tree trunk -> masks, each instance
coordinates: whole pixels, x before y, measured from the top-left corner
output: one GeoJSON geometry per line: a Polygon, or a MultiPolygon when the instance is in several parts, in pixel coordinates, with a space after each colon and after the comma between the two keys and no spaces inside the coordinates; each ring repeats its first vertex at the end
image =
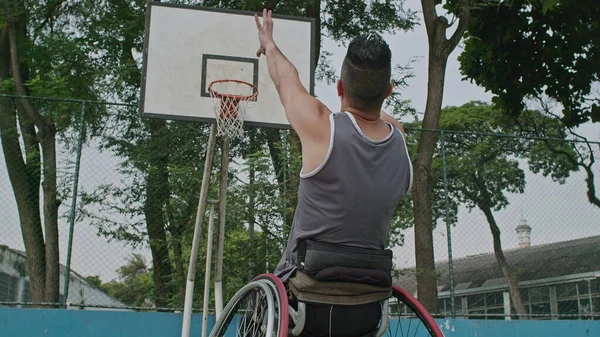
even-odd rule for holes
{"type": "MultiPolygon", "coordinates": [[[[417,156],[414,167],[414,181],[413,202],[415,222],[415,245],[418,292],[418,298],[430,312],[438,313],[437,287],[436,282],[433,240],[432,234],[433,224],[431,193],[431,179],[430,175],[433,153],[435,149],[437,140],[437,133],[424,131],[420,135],[417,156]]],[[[470,15],[470,8],[466,7],[461,8],[458,17],[458,23],[455,31],[448,40],[445,33],[450,26],[447,19],[436,12],[437,0],[421,0],[424,20],[429,42],[428,69],[428,84],[427,99],[423,122],[423,129],[437,129],[441,111],[447,59],[462,37],[466,29],[470,15]]]]}
{"type": "Polygon", "coordinates": [[[183,304],[183,299],[185,295],[185,270],[183,260],[182,247],[180,239],[173,239],[173,250],[175,262],[175,270],[177,277],[180,281],[180,283],[178,287],[179,289],[180,304],[183,304]]]}
{"type": "Polygon", "coordinates": [[[285,149],[281,148],[281,134],[279,130],[274,130],[272,134],[267,134],[267,143],[271,160],[272,160],[279,189],[280,196],[286,201],[285,208],[282,212],[285,221],[283,226],[282,239],[285,244],[292,223],[295,207],[297,200],[297,190],[299,182],[299,173],[292,165],[292,159],[284,160],[285,156],[289,156],[293,152],[290,148],[294,147],[301,154],[301,145],[297,134],[292,130],[289,131],[289,135],[282,135],[288,138],[289,149],[285,149]]]}
{"type": "Polygon", "coordinates": [[[43,195],[44,222],[45,234],[46,275],[45,284],[45,302],[59,303],[59,279],[60,275],[59,262],[59,243],[58,220],[58,210],[60,203],[57,197],[56,154],[56,131],[53,124],[44,118],[45,124],[40,133],[43,158],[43,173],[44,179],[42,183],[43,195]]]}
{"type": "MultiPolygon", "coordinates": [[[[254,209],[255,205],[255,193],[253,189],[249,194],[248,215],[248,246],[251,250],[249,253],[248,260],[249,280],[253,279],[255,275],[255,262],[254,260],[257,255],[255,250],[256,246],[254,244],[255,215],[254,209]]],[[[254,187],[255,181],[255,169],[254,164],[251,164],[249,175],[249,185],[254,187]]]]}
{"type": "MultiPolygon", "coordinates": [[[[286,223],[284,224],[283,233],[284,242],[287,242],[288,235],[291,230],[298,198],[298,189],[300,181],[300,167],[293,166],[293,157],[288,160],[287,170],[286,193],[285,199],[287,202],[286,223]]],[[[299,136],[295,131],[291,130],[289,133],[288,141],[289,145],[289,153],[295,153],[302,154],[302,145],[299,136]]]]}
{"type": "MultiPolygon", "coordinates": [[[[431,189],[431,169],[433,154],[435,150],[438,136],[436,131],[422,131],[419,139],[417,155],[414,166],[413,201],[415,224],[415,246],[418,292],[418,298],[430,312],[437,312],[438,308],[433,239],[432,233],[433,225],[431,189]]],[[[439,56],[440,45],[430,43],[429,54],[428,87],[426,109],[423,121],[423,129],[437,129],[441,111],[446,64],[447,58],[439,56]]]]}
{"type": "MultiPolygon", "coordinates": [[[[56,168],[55,130],[52,121],[48,118],[40,115],[28,100],[18,100],[18,104],[12,104],[5,98],[0,111],[0,130],[7,168],[17,205],[21,225],[23,240],[27,256],[27,266],[30,282],[31,302],[50,302],[57,303],[59,298],[59,257],[58,234],[58,210],[56,168]],[[40,179],[43,174],[44,180],[42,184],[44,193],[43,208],[45,233],[48,242],[44,243],[44,232],[42,228],[40,212],[40,179]],[[40,142],[43,154],[43,171],[40,173],[40,142]],[[21,132],[25,154],[23,154],[18,137],[19,130],[21,132]],[[36,134],[33,124],[41,133],[36,134]]],[[[11,77],[14,81],[16,93],[20,95],[28,95],[24,84],[28,71],[19,58],[18,46],[27,39],[25,26],[20,17],[4,23],[0,40],[0,79],[4,80],[11,77]]]]}
{"type": "Polygon", "coordinates": [[[179,233],[171,233],[171,240],[173,249],[173,253],[175,266],[175,274],[178,281],[176,285],[178,290],[178,300],[175,306],[183,306],[183,302],[185,295],[185,282],[186,278],[184,264],[182,248],[181,239],[183,236],[183,230],[181,226],[177,226],[178,230],[176,231],[179,233]]]}
{"type": "Polygon", "coordinates": [[[165,307],[169,305],[173,295],[172,270],[166,234],[165,209],[169,197],[168,174],[167,168],[168,162],[168,155],[170,151],[168,138],[163,136],[168,132],[166,122],[162,120],[155,119],[149,121],[150,129],[150,138],[148,142],[149,149],[153,149],[150,153],[149,162],[150,166],[146,182],[146,198],[144,202],[144,212],[153,261],[153,274],[155,303],[156,307],[165,307]]]}
{"type": "Polygon", "coordinates": [[[168,220],[168,224],[167,228],[173,252],[173,259],[174,267],[173,284],[175,288],[174,293],[177,298],[172,304],[178,307],[182,307],[184,302],[186,282],[185,265],[183,254],[182,242],[185,238],[185,228],[194,228],[193,216],[197,199],[195,201],[192,195],[188,195],[187,206],[182,216],[176,216],[170,200],[168,200],[166,214],[168,220]]]}
{"type": "MultiPolygon", "coordinates": [[[[249,194],[249,198],[247,210],[248,226],[248,245],[249,249],[248,262],[248,280],[252,280],[255,276],[255,260],[257,255],[255,250],[256,248],[254,244],[255,214],[255,206],[256,187],[255,189],[256,173],[255,162],[251,158],[249,170],[249,185],[250,189],[249,194]]],[[[253,128],[248,131],[250,140],[249,148],[248,150],[249,154],[253,154],[257,152],[256,138],[258,129],[253,128]]]]}
{"type": "Polygon", "coordinates": [[[15,110],[9,99],[4,98],[0,104],[0,133],[3,151],[9,177],[17,205],[23,240],[27,257],[27,271],[30,279],[29,286],[31,302],[39,303],[45,301],[46,267],[44,240],[39,210],[39,180],[35,181],[29,173],[32,169],[25,164],[19,143],[17,123],[15,110]]]}
{"type": "Polygon", "coordinates": [[[493,238],[493,244],[495,256],[498,263],[508,284],[510,296],[516,311],[520,319],[528,319],[526,310],[521,295],[517,277],[513,272],[506,259],[503,253],[500,230],[496,222],[490,207],[490,197],[485,188],[485,182],[479,177],[477,177],[477,184],[481,193],[481,197],[477,205],[484,213],[488,222],[493,238]]]}
{"type": "MultiPolygon", "coordinates": [[[[169,148],[167,123],[163,120],[154,119],[148,121],[150,132],[150,137],[148,141],[149,159],[149,171],[146,178],[146,199],[144,203],[144,213],[153,262],[153,276],[155,303],[156,307],[165,307],[169,305],[173,296],[173,268],[170,257],[166,231],[166,208],[169,197],[168,168],[169,152],[173,150],[169,148]]],[[[121,61],[127,70],[123,75],[124,80],[133,87],[138,87],[141,83],[141,72],[137,67],[132,51],[135,46],[135,35],[126,35],[121,50],[121,61]]],[[[125,22],[131,20],[133,15],[127,2],[110,2],[117,10],[119,20],[125,22]]]]}

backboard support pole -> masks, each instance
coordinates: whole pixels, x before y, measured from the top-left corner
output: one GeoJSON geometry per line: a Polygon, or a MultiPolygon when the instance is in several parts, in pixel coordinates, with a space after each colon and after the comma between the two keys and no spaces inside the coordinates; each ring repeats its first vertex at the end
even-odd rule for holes
{"type": "Polygon", "coordinates": [[[216,138],[217,128],[216,124],[211,124],[210,133],[207,148],[203,173],[199,202],[197,210],[192,248],[188,269],[184,306],[184,312],[181,337],[189,337],[190,331],[194,286],[195,280],[197,258],[202,234],[202,229],[207,201],[208,191],[210,184],[210,178],[215,150],[216,144],[216,138]]]}
{"type": "Polygon", "coordinates": [[[223,269],[224,242],[225,236],[226,209],[227,203],[228,174],[230,141],[229,137],[223,137],[221,150],[221,168],[220,177],[219,200],[219,228],[217,246],[216,267],[214,283],[215,283],[215,305],[216,319],[218,319],[222,311],[223,307],[222,281],[223,269]]]}
{"type": "Polygon", "coordinates": [[[210,292],[210,288],[211,265],[212,259],[213,241],[214,233],[213,235],[214,223],[214,211],[215,205],[213,205],[219,201],[216,200],[208,200],[209,205],[210,203],[209,219],[207,239],[207,248],[205,266],[205,276],[204,285],[203,306],[202,337],[207,337],[208,323],[208,311],[210,292]]]}

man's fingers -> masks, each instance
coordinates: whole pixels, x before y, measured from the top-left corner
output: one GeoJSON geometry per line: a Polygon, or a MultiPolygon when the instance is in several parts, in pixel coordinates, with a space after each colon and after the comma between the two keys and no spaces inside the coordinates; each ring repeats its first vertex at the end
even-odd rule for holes
{"type": "Polygon", "coordinates": [[[255,14],[254,18],[255,16],[255,19],[256,25],[259,30],[263,28],[262,27],[259,19],[257,14],[255,14]]]}
{"type": "Polygon", "coordinates": [[[269,11],[268,14],[268,18],[269,28],[272,29],[274,24],[273,23],[272,15],[272,11],[269,11]]]}

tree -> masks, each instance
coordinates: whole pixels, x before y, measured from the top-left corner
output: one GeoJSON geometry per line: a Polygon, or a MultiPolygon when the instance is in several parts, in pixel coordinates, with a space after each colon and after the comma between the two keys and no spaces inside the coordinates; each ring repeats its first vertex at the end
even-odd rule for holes
{"type": "Polygon", "coordinates": [[[561,121],[570,128],[590,121],[596,122],[600,121],[600,101],[597,93],[592,92],[593,85],[600,80],[600,45],[597,38],[600,34],[598,19],[600,15],[600,2],[592,0],[583,1],[571,0],[514,0],[512,1],[498,1],[498,7],[483,7],[473,12],[473,19],[469,25],[464,51],[460,56],[461,71],[464,76],[495,95],[494,100],[509,116],[516,117],[525,109],[525,100],[529,98],[549,97],[560,103],[562,107],[561,121]]]}
{"type": "MultiPolygon", "coordinates": [[[[139,174],[137,181],[140,186],[131,186],[131,195],[138,197],[134,201],[138,207],[132,210],[134,214],[142,215],[144,220],[143,241],[147,238],[152,254],[155,299],[157,307],[166,307],[170,305],[175,292],[174,269],[170,253],[168,236],[173,234],[176,238],[182,233],[170,233],[169,229],[177,230],[179,224],[169,227],[167,210],[170,209],[169,158],[171,154],[171,140],[175,136],[169,128],[167,121],[156,119],[148,119],[141,121],[133,111],[129,110],[116,117],[116,124],[110,126],[125,132],[121,135],[113,134],[106,138],[106,146],[112,149],[118,154],[134,158],[129,164],[129,169],[139,174]],[[131,143],[138,145],[132,148],[131,143]]],[[[141,80],[141,74],[136,53],[141,53],[143,46],[144,12],[146,1],[98,1],[89,3],[93,17],[85,32],[87,38],[93,41],[98,53],[104,54],[102,60],[107,70],[107,80],[112,87],[106,95],[116,97],[126,102],[137,102],[141,80]]],[[[116,233],[129,235],[130,232],[119,226],[116,233]]],[[[174,249],[178,254],[182,251],[176,243],[174,249]]],[[[182,271],[182,265],[178,262],[177,271],[182,271]]],[[[181,256],[176,256],[176,261],[182,261],[181,256]]]]}
{"type": "MultiPolygon", "coordinates": [[[[94,218],[102,233],[110,237],[140,242],[149,241],[153,257],[154,287],[158,307],[172,302],[175,287],[184,288],[184,277],[173,277],[173,272],[180,274],[183,269],[181,253],[187,248],[182,244],[193,225],[201,167],[198,158],[198,153],[204,153],[207,128],[183,123],[141,119],[132,111],[125,111],[114,119],[118,132],[106,137],[105,146],[124,159],[123,172],[134,175],[134,184],[123,189],[109,186],[88,197],[86,201],[98,203],[117,212],[134,215],[136,226],[127,226],[97,214],[86,213],[94,218]],[[103,199],[108,193],[118,202],[110,205],[103,199]],[[197,146],[182,151],[186,139],[197,146]],[[173,284],[173,279],[181,279],[182,283],[173,284]],[[175,147],[181,150],[178,154],[171,151],[175,147]]],[[[317,79],[330,79],[334,71],[326,60],[327,52],[320,50],[322,36],[330,36],[341,42],[367,30],[387,31],[391,32],[412,27],[415,14],[402,9],[402,2],[353,1],[186,1],[186,3],[258,11],[264,6],[274,9],[275,13],[315,18],[317,23],[317,59],[317,79]]],[[[93,3],[94,17],[86,33],[103,55],[103,61],[107,70],[109,82],[117,91],[108,93],[127,102],[136,102],[138,98],[141,68],[138,55],[142,54],[142,40],[144,25],[144,1],[123,2],[103,1],[93,3]]],[[[299,142],[295,134],[271,129],[258,131],[252,140],[248,137],[232,143],[232,159],[251,160],[250,141],[255,142],[257,147],[267,146],[273,170],[261,177],[258,173],[253,189],[257,194],[253,203],[257,205],[261,196],[255,186],[272,186],[263,179],[276,179],[279,196],[286,199],[286,207],[280,211],[286,221],[283,225],[283,232],[289,229],[295,205],[300,153],[299,142]]],[[[268,223],[266,212],[277,207],[258,207],[257,213],[241,216],[233,203],[229,202],[227,223],[236,225],[241,220],[249,220],[254,224],[268,223]]],[[[247,205],[245,199],[231,196],[232,200],[240,200],[242,207],[247,205]]],[[[270,226],[259,227],[266,233],[274,229],[270,226]]],[[[273,205],[273,196],[265,199],[273,205]]],[[[238,187],[231,186],[230,191],[238,187]]]]}
{"type": "Polygon", "coordinates": [[[90,276],[86,278],[87,282],[101,290],[111,297],[116,299],[129,306],[138,307],[148,307],[153,305],[153,296],[152,292],[153,286],[151,271],[147,266],[145,258],[138,254],[134,254],[128,260],[126,264],[117,270],[119,277],[118,281],[114,280],[103,284],[98,276],[90,276]]]}
{"type": "MultiPolygon", "coordinates": [[[[433,247],[432,182],[431,171],[434,151],[438,136],[435,131],[422,131],[419,138],[417,154],[414,158],[413,206],[415,223],[415,243],[417,278],[417,286],[418,298],[430,312],[438,312],[438,304],[434,256],[433,247]]],[[[445,16],[438,14],[436,8],[443,2],[440,0],[421,0],[424,21],[429,43],[427,100],[422,123],[422,127],[427,130],[437,130],[438,126],[442,104],[446,68],[448,57],[460,41],[469,23],[471,10],[471,1],[445,1],[445,8],[455,13],[458,23],[455,30],[449,38],[445,36],[452,25],[445,16]]]]}
{"type": "MultiPolygon", "coordinates": [[[[79,119],[78,113],[64,103],[52,103],[22,99],[0,98],[0,133],[7,169],[17,206],[25,249],[27,254],[27,268],[30,279],[31,302],[44,302],[57,303],[59,299],[59,251],[58,218],[61,201],[57,171],[57,142],[79,119]]],[[[94,57],[88,53],[89,45],[70,32],[86,20],[80,7],[71,6],[68,11],[60,8],[66,6],[63,1],[45,1],[41,2],[12,0],[0,2],[0,88],[1,92],[25,96],[29,95],[71,97],[97,99],[94,83],[99,76],[94,57]]]]}
{"type": "MultiPolygon", "coordinates": [[[[511,299],[517,313],[522,319],[528,316],[523,302],[518,284],[518,275],[506,259],[503,252],[500,229],[494,217],[494,212],[501,210],[509,204],[506,193],[523,193],[525,188],[525,174],[519,163],[518,158],[527,159],[534,171],[552,175],[554,180],[562,183],[576,167],[567,161],[556,161],[553,153],[546,148],[543,140],[536,140],[529,138],[520,138],[492,135],[498,132],[522,133],[516,124],[504,124],[497,108],[480,102],[471,102],[459,107],[447,107],[441,113],[440,128],[453,130],[444,134],[448,182],[449,187],[447,192],[455,202],[463,204],[470,210],[477,208],[483,212],[489,225],[493,240],[494,254],[508,284],[511,299]],[[459,131],[478,132],[474,135],[466,135],[459,131]]],[[[557,121],[547,117],[536,111],[525,111],[519,121],[524,125],[544,120],[547,124],[554,125],[553,133],[545,136],[560,136],[556,132],[557,121]]],[[[564,143],[563,149],[570,151],[569,146],[564,143]]],[[[566,134],[563,129],[561,134],[564,139],[566,134]]]]}
{"type": "MultiPolygon", "coordinates": [[[[572,140],[567,143],[568,147],[564,142],[548,140],[544,142],[544,149],[551,152],[556,155],[556,160],[568,161],[570,165],[581,168],[585,173],[586,195],[590,203],[595,206],[600,208],[600,198],[596,193],[594,167],[598,153],[594,149],[594,145],[599,145],[598,143],[590,142],[588,139],[577,132],[571,127],[567,126],[562,122],[561,118],[554,113],[554,108],[551,100],[538,98],[539,108],[547,117],[555,119],[555,123],[537,123],[533,122],[519,125],[522,132],[526,132],[533,136],[538,136],[546,134],[554,134],[566,131],[572,140]]],[[[534,172],[539,171],[539,168],[533,167],[534,172]]]]}

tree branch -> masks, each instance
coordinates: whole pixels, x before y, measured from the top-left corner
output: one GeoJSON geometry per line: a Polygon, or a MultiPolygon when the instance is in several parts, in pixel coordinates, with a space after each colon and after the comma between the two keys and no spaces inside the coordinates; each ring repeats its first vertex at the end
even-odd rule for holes
{"type": "MultiPolygon", "coordinates": [[[[4,27],[8,26],[9,42],[10,57],[12,76],[14,80],[17,94],[23,96],[27,96],[28,94],[21,77],[18,54],[17,36],[15,27],[13,23],[9,23],[4,27]]],[[[22,104],[26,113],[34,122],[39,129],[44,131],[44,122],[42,116],[39,115],[31,103],[27,100],[22,100],[22,104]]]]}
{"type": "Polygon", "coordinates": [[[66,1],[64,0],[55,0],[49,2],[44,13],[44,18],[43,20],[38,26],[35,30],[36,33],[33,35],[37,35],[37,32],[43,28],[52,18],[54,14],[54,12],[66,1]]]}
{"type": "Polygon", "coordinates": [[[62,5],[65,1],[66,0],[54,0],[49,3],[46,8],[45,14],[44,16],[46,20],[50,19],[53,15],[56,9],[62,5]]]}
{"type": "Polygon", "coordinates": [[[463,7],[459,16],[459,22],[456,30],[453,34],[448,41],[448,55],[456,47],[462,38],[467,28],[470,18],[470,7],[463,7]]]}
{"type": "Polygon", "coordinates": [[[428,36],[432,37],[434,33],[435,20],[436,20],[438,16],[435,8],[436,6],[435,0],[421,0],[423,15],[428,36]]]}
{"type": "Polygon", "coordinates": [[[585,179],[588,189],[587,193],[588,199],[591,203],[600,208],[600,199],[596,196],[595,183],[595,177],[593,172],[591,169],[591,165],[587,166],[587,164],[584,168],[587,174],[587,178],[585,179]]]}

